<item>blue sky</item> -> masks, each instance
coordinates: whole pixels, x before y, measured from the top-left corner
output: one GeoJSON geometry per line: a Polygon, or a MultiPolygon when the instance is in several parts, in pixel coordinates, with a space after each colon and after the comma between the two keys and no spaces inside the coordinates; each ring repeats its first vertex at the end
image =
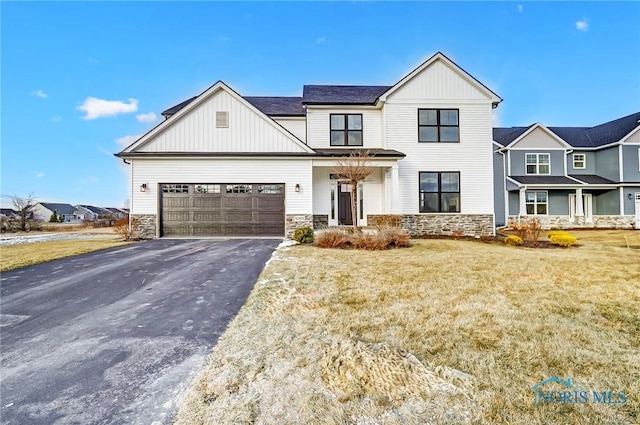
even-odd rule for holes
{"type": "Polygon", "coordinates": [[[112,155],[135,136],[144,133],[160,121],[160,112],[222,80],[243,95],[300,96],[303,84],[393,84],[436,51],[441,51],[505,99],[497,110],[496,121],[501,126],[527,125],[536,121],[549,125],[596,125],[640,110],[640,2],[333,2],[1,2],[1,200],[6,207],[8,196],[34,194],[38,200],[122,207],[128,197],[127,172],[121,161],[112,155]]]}

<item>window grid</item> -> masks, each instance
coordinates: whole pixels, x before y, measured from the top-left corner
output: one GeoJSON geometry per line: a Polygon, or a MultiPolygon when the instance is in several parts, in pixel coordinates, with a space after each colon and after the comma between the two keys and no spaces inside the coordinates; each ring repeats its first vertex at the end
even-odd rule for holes
{"type": "Polygon", "coordinates": [[[162,186],[162,192],[165,193],[189,193],[189,186],[185,184],[165,184],[163,185],[162,186]]]}
{"type": "Polygon", "coordinates": [[[527,153],[525,156],[525,160],[526,174],[550,175],[550,154],[546,153],[527,153]]]}
{"type": "Polygon", "coordinates": [[[330,114],[330,146],[363,146],[363,133],[362,114],[330,114]]]}
{"type": "Polygon", "coordinates": [[[459,109],[418,109],[418,142],[432,142],[455,143],[460,142],[459,131],[459,109]]]}
{"type": "Polygon", "coordinates": [[[197,194],[220,194],[221,192],[221,186],[218,184],[196,184],[194,187],[194,192],[197,194]]]}
{"type": "Polygon", "coordinates": [[[586,167],[586,155],[584,154],[573,154],[573,168],[576,169],[585,169],[586,167]]]}
{"type": "Polygon", "coordinates": [[[460,206],[460,172],[419,172],[419,209],[420,213],[458,213],[461,211],[460,206]]]}
{"type": "Polygon", "coordinates": [[[526,191],[525,194],[526,207],[527,215],[548,215],[548,192],[544,191],[526,191]]]}

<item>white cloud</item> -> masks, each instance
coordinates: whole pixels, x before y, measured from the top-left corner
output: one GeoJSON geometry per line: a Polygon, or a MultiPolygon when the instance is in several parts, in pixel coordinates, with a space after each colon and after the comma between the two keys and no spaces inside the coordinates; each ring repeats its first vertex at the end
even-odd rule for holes
{"type": "Polygon", "coordinates": [[[319,44],[321,44],[325,42],[326,40],[326,38],[324,37],[319,37],[316,39],[316,43],[319,44]]]}
{"type": "Polygon", "coordinates": [[[40,90],[36,90],[30,93],[31,96],[42,98],[46,98],[48,97],[46,93],[39,89],[40,90]]]}
{"type": "Polygon", "coordinates": [[[589,23],[587,18],[585,18],[581,20],[575,22],[576,29],[580,30],[581,31],[587,31],[589,28],[589,23]]]}
{"type": "Polygon", "coordinates": [[[523,11],[523,6],[522,4],[518,4],[517,6],[518,10],[518,12],[522,13],[523,11]]]}
{"type": "Polygon", "coordinates": [[[121,101],[111,101],[92,97],[88,97],[83,104],[75,108],[86,113],[82,118],[86,120],[90,120],[98,118],[115,116],[119,114],[136,112],[138,109],[138,100],[132,98],[128,99],[129,104],[121,101]]]}
{"type": "Polygon", "coordinates": [[[137,121],[142,123],[145,122],[153,122],[157,120],[157,116],[154,112],[150,112],[150,113],[136,115],[136,117],[137,121]]]}
{"type": "Polygon", "coordinates": [[[128,135],[121,137],[116,140],[116,144],[122,148],[124,148],[128,146],[137,140],[142,136],[140,135],[128,135]]]}
{"type": "Polygon", "coordinates": [[[45,173],[43,172],[38,172],[35,177],[40,178],[44,177],[45,175],[45,173]]]}
{"type": "Polygon", "coordinates": [[[59,122],[63,119],[62,118],[61,116],[55,116],[53,117],[48,121],[53,122],[59,122]]]}

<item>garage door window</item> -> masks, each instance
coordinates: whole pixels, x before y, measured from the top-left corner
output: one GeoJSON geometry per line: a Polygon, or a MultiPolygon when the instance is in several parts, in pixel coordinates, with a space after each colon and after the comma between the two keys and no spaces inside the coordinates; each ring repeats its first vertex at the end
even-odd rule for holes
{"type": "Polygon", "coordinates": [[[236,185],[226,185],[226,193],[251,193],[252,191],[252,185],[238,184],[236,185]]]}
{"type": "Polygon", "coordinates": [[[258,193],[261,194],[282,194],[284,191],[284,186],[282,185],[258,185],[258,193]]]}
{"type": "Polygon", "coordinates": [[[189,193],[189,187],[188,185],[176,184],[167,184],[162,186],[162,189],[163,193],[189,193]]]}
{"type": "Polygon", "coordinates": [[[221,192],[221,185],[207,184],[197,184],[194,186],[194,190],[196,194],[220,194],[221,192]]]}

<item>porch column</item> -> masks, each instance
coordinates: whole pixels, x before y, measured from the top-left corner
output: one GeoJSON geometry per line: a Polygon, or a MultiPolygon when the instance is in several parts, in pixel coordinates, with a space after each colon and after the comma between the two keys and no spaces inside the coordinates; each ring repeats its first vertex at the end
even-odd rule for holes
{"type": "Polygon", "coordinates": [[[391,168],[391,198],[390,196],[391,204],[391,214],[399,214],[400,204],[400,193],[399,172],[398,165],[394,164],[391,168]]]}
{"type": "Polygon", "coordinates": [[[580,224],[584,222],[584,212],[583,197],[582,188],[578,188],[576,189],[575,200],[575,212],[576,222],[580,224]]]}
{"type": "Polygon", "coordinates": [[[522,186],[519,190],[519,216],[527,216],[526,203],[526,188],[522,186]]]}

